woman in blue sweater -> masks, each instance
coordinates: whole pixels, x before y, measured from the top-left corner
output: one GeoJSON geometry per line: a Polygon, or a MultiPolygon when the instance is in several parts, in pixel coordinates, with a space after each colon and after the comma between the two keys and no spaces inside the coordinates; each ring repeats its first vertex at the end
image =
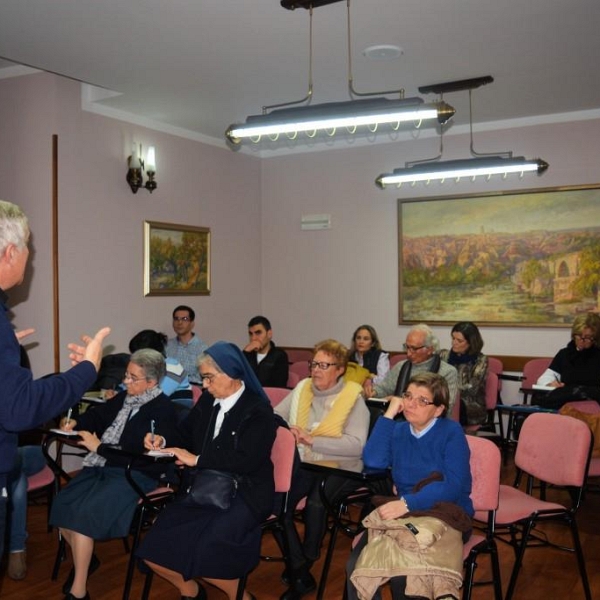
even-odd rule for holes
{"type": "MultiPolygon", "coordinates": [[[[410,512],[431,510],[440,502],[451,503],[460,507],[469,518],[473,516],[473,507],[470,497],[471,489],[470,454],[465,435],[459,423],[446,418],[449,401],[448,387],[445,379],[438,374],[425,372],[412,377],[405,393],[400,397],[391,397],[389,405],[383,416],[378,419],[363,451],[364,466],[382,469],[390,468],[397,498],[379,506],[378,511],[382,519],[396,519],[410,512]],[[398,414],[403,414],[405,420],[394,420],[398,414]]],[[[392,578],[393,599],[404,598],[404,577],[392,578]]],[[[365,534],[354,551],[348,565],[349,576],[360,553],[368,540],[365,534]]],[[[348,581],[349,599],[357,598],[355,587],[348,581]]]]}

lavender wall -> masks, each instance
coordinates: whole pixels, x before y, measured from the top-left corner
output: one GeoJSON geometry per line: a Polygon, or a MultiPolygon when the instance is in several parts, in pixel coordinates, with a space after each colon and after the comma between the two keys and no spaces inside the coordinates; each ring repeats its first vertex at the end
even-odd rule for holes
{"type": "MultiPolygon", "coordinates": [[[[511,150],[529,157],[542,157],[550,163],[550,169],[542,176],[510,177],[505,181],[496,176],[490,181],[404,186],[383,191],[373,185],[377,175],[403,165],[405,161],[434,156],[437,149],[436,139],[429,138],[379,145],[267,159],[262,163],[262,200],[263,230],[262,253],[264,311],[272,318],[279,342],[293,345],[310,345],[329,335],[349,344],[352,331],[362,323],[371,323],[377,330],[385,347],[398,350],[404,342],[407,326],[398,326],[397,199],[596,183],[600,181],[600,120],[489,131],[475,136],[478,152],[511,150]],[[314,213],[332,214],[332,229],[320,231],[301,231],[301,216],[314,213]],[[285,248],[285,252],[272,252],[273,248],[285,248]]],[[[485,350],[491,354],[550,356],[569,340],[566,329],[484,328],[485,350]]],[[[469,148],[467,135],[448,135],[445,141],[444,159],[468,157],[469,148]]],[[[435,327],[444,348],[449,346],[449,327],[435,327]]]]}
{"type": "MultiPolygon", "coordinates": [[[[65,344],[82,333],[108,323],[115,328],[110,340],[116,350],[124,350],[129,338],[142,327],[154,327],[170,333],[170,311],[177,302],[189,303],[199,311],[198,331],[209,343],[221,338],[244,343],[247,318],[261,311],[272,319],[276,341],[285,345],[310,345],[329,335],[348,343],[352,330],[363,321],[375,325],[386,348],[399,349],[407,331],[397,319],[397,199],[591,183],[599,182],[600,120],[533,126],[476,134],[477,149],[483,153],[510,149],[530,157],[541,156],[552,165],[546,175],[484,182],[409,187],[382,191],[373,186],[374,177],[414,159],[436,154],[436,139],[425,136],[416,140],[262,159],[236,153],[81,111],[79,84],[46,73],[0,81],[0,197],[21,204],[31,218],[35,255],[25,285],[11,293],[17,327],[36,327],[31,354],[37,376],[52,369],[51,221],[51,134],[59,135],[59,198],[61,365],[67,367],[65,344]],[[143,297],[143,220],[210,226],[213,245],[211,297],[143,297]],[[133,140],[157,146],[157,192],[132,195],[125,181],[125,160],[133,140]],[[302,214],[331,213],[333,226],[329,231],[300,231],[302,214]]],[[[549,355],[564,344],[568,335],[565,329],[485,328],[486,351],[493,354],[549,355]]],[[[448,134],[444,159],[467,156],[468,137],[448,134]]],[[[448,345],[449,327],[435,328],[444,345],[448,345]]]]}
{"type": "Polygon", "coordinates": [[[67,367],[66,343],[107,323],[114,329],[109,341],[117,351],[125,351],[129,339],[140,329],[149,327],[172,333],[170,316],[172,308],[179,303],[191,304],[197,311],[197,331],[209,343],[221,338],[243,343],[248,314],[261,310],[260,219],[260,163],[257,159],[81,111],[80,106],[80,85],[46,73],[0,81],[0,142],[4,151],[0,166],[0,197],[21,205],[30,217],[35,255],[25,287],[10,293],[17,328],[36,327],[30,352],[36,376],[53,370],[51,259],[51,134],[59,134],[59,217],[61,366],[67,367]],[[212,294],[207,297],[143,297],[143,224],[144,220],[180,223],[210,227],[212,235],[212,294]],[[125,180],[126,160],[132,141],[156,145],[158,189],[151,195],[144,190],[132,195],[125,180]]]}

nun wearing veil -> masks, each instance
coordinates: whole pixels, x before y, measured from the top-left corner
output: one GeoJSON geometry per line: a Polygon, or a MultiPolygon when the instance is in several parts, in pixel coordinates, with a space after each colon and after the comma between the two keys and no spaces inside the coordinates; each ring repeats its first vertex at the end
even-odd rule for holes
{"type": "MultiPolygon", "coordinates": [[[[147,435],[145,442],[147,449],[163,449],[174,454],[178,463],[184,466],[182,492],[160,514],[136,553],[157,574],[171,583],[179,590],[182,600],[205,599],[207,594],[197,579],[202,579],[225,592],[230,600],[235,598],[239,579],[257,565],[260,556],[261,522],[271,513],[274,493],[273,466],[269,457],[277,430],[271,406],[258,380],[240,350],[233,343],[217,342],[200,355],[198,362],[204,393],[172,439],[166,439],[159,435],[147,435]],[[189,475],[195,477],[207,469],[233,474],[236,480],[236,492],[226,509],[203,505],[202,497],[197,504],[192,497],[189,475]]],[[[244,600],[253,600],[253,595],[245,591],[244,600]]]]}

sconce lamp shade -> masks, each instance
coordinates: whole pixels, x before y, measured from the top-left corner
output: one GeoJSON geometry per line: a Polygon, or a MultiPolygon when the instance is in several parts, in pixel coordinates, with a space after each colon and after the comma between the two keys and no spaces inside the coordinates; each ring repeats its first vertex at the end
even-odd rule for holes
{"type": "Polygon", "coordinates": [[[304,133],[311,139],[321,132],[330,137],[334,136],[339,130],[343,133],[374,133],[380,125],[389,125],[393,130],[397,130],[402,122],[415,122],[418,127],[423,120],[435,120],[441,124],[446,123],[455,113],[455,109],[443,101],[425,104],[421,98],[394,99],[380,98],[321,104],[275,110],[268,114],[248,116],[244,125],[230,125],[225,134],[226,140],[232,149],[238,149],[243,141],[248,140],[258,144],[265,135],[272,141],[277,141],[282,134],[292,141],[300,133],[304,133]]]}
{"type": "Polygon", "coordinates": [[[155,173],[156,171],[155,146],[150,146],[147,152],[145,164],[145,169],[147,173],[151,172],[155,173]]]}
{"type": "Polygon", "coordinates": [[[512,173],[536,172],[539,176],[546,171],[549,165],[542,159],[529,160],[523,157],[516,157],[508,158],[498,156],[434,162],[419,163],[408,167],[396,169],[391,173],[379,175],[375,182],[378,187],[382,189],[389,185],[395,185],[399,186],[403,183],[426,182],[433,180],[456,179],[463,177],[491,176],[497,174],[505,176],[512,173]]]}

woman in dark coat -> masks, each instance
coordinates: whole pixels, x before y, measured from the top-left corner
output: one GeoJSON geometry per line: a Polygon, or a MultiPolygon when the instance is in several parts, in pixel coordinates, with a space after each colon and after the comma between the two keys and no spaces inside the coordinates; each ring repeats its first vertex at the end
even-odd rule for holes
{"type": "MultiPolygon", "coordinates": [[[[218,342],[206,350],[199,360],[199,369],[205,392],[173,438],[146,437],[146,446],[150,449],[163,448],[176,456],[178,463],[190,468],[219,470],[235,474],[238,480],[238,492],[227,510],[195,506],[184,493],[166,507],[144,539],[137,553],[154,571],[177,587],[183,599],[203,599],[207,595],[195,578],[201,578],[225,592],[231,600],[235,598],[239,579],[258,563],[260,555],[261,523],[271,512],[274,492],[273,469],[270,457],[276,429],[272,408],[263,390],[240,350],[231,343],[218,342]]],[[[249,600],[254,597],[246,592],[244,598],[249,600]]]]}
{"type": "MultiPolygon", "coordinates": [[[[152,426],[165,435],[172,435],[175,430],[176,416],[173,404],[161,391],[158,382],[165,374],[164,356],[154,350],[146,349],[132,354],[124,379],[126,390],[105,404],[88,410],[76,419],[62,419],[61,428],[67,431],[77,430],[82,440],[78,443],[91,452],[83,460],[83,468],[53,500],[50,523],[60,528],[61,533],[72,550],[74,567],[63,587],[65,600],[90,599],[86,589],[88,574],[98,567],[98,561],[93,557],[94,541],[124,536],[128,534],[139,496],[125,478],[125,470],[128,460],[110,454],[110,445],[117,445],[132,453],[143,453],[145,436],[152,426]]],[[[144,491],[152,491],[165,468],[159,463],[150,463],[141,470],[132,472],[135,480],[144,491]]]]}

